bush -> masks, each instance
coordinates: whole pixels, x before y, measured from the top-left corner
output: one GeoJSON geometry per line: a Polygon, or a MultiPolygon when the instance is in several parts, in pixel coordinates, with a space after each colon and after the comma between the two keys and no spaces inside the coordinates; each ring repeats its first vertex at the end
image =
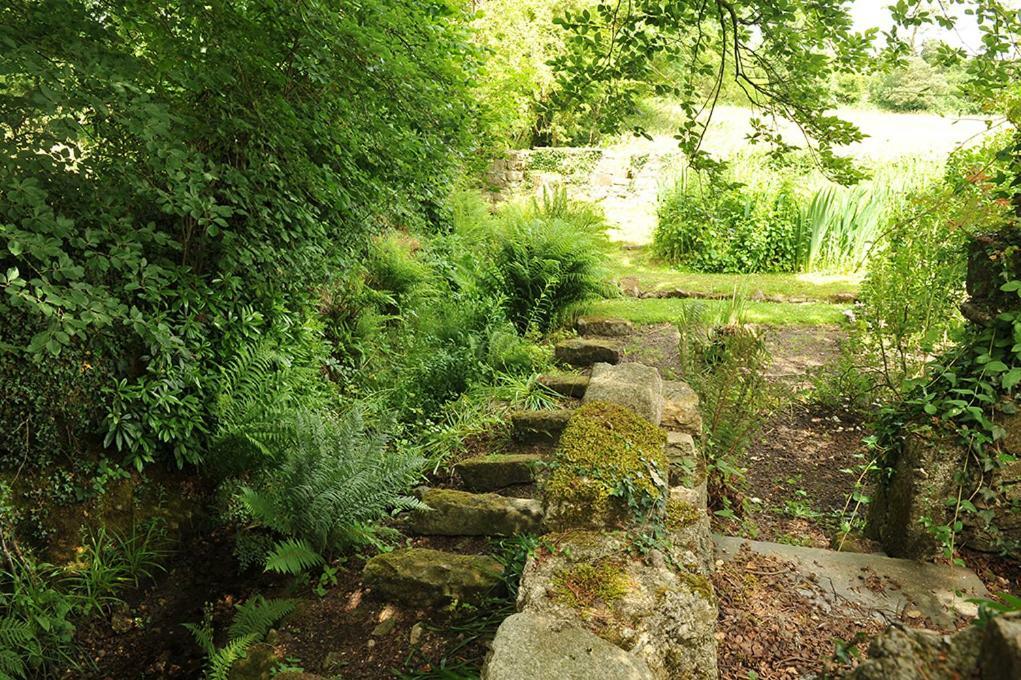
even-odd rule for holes
{"type": "Polygon", "coordinates": [[[807,238],[793,189],[785,184],[773,189],[753,189],[742,185],[710,186],[704,178],[689,173],[661,200],[658,225],[654,234],[653,249],[659,256],[670,262],[684,265],[697,271],[738,273],[781,272],[798,271],[807,253],[807,238]]]}
{"type": "Polygon", "coordinates": [[[920,58],[910,57],[905,64],[879,76],[872,84],[870,90],[870,97],[873,102],[882,107],[894,111],[918,111],[939,110],[940,105],[949,93],[949,85],[945,77],[933,67],[920,58]]]}
{"type": "Polygon", "coordinates": [[[512,207],[504,210],[499,217],[496,236],[499,240],[492,271],[489,278],[489,292],[503,297],[507,317],[521,333],[546,333],[565,320],[585,303],[603,295],[607,290],[603,261],[607,242],[603,218],[587,206],[569,202],[562,191],[524,209],[512,207]]]}

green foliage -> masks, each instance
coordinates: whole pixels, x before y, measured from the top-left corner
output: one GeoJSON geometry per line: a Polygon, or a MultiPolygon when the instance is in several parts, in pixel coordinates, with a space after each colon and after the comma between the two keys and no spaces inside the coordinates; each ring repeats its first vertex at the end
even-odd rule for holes
{"type": "Polygon", "coordinates": [[[805,257],[805,236],[795,196],[790,186],[781,186],[774,192],[752,189],[735,184],[713,185],[713,177],[687,173],[661,201],[658,224],[654,236],[654,248],[657,254],[670,262],[681,264],[702,272],[783,272],[798,271],[805,257]]]}
{"type": "Polygon", "coordinates": [[[278,463],[265,471],[253,486],[242,489],[240,498],[255,523],[285,537],[267,556],[266,569],[291,573],[322,563],[321,554],[371,540],[374,523],[391,511],[417,507],[418,501],[403,494],[421,474],[423,460],[415,451],[387,446],[383,436],[367,428],[359,411],[352,410],[340,417],[325,411],[297,411],[290,414],[281,426],[278,463]]]}
{"type": "Polygon", "coordinates": [[[922,59],[914,57],[907,59],[904,63],[881,75],[870,87],[870,100],[884,108],[895,111],[920,111],[937,110],[939,105],[948,94],[950,88],[946,79],[939,71],[922,59]]]}
{"type": "Polygon", "coordinates": [[[565,320],[583,304],[606,293],[605,274],[602,263],[606,250],[605,223],[600,215],[587,206],[570,202],[562,190],[551,195],[545,194],[541,204],[535,203],[523,210],[507,209],[501,214],[502,225],[490,285],[492,292],[503,297],[508,318],[522,334],[531,332],[546,333],[565,320]]]}
{"type": "Polygon", "coordinates": [[[274,599],[266,599],[259,594],[235,606],[236,612],[228,631],[228,642],[222,647],[215,646],[211,609],[207,607],[201,624],[184,624],[207,656],[205,677],[209,680],[227,680],[231,667],[238,661],[245,658],[248,648],[262,640],[274,624],[295,609],[295,604],[292,600],[274,599]]]}
{"type": "Polygon", "coordinates": [[[174,5],[49,0],[42,3],[18,0],[0,9],[0,38],[4,94],[0,110],[0,315],[25,317],[33,335],[25,342],[5,323],[0,341],[25,361],[60,355],[98,337],[123,342],[116,386],[104,380],[111,405],[106,416],[107,439],[139,466],[167,451],[181,464],[198,461],[215,422],[210,413],[214,395],[222,392],[217,369],[266,334],[284,337],[307,320],[311,291],[344,266],[370,229],[388,221],[428,223],[447,192],[461,151],[470,145],[466,74],[474,59],[461,9],[444,1],[365,2],[341,8],[326,2],[266,6],[219,2],[174,5]]]}

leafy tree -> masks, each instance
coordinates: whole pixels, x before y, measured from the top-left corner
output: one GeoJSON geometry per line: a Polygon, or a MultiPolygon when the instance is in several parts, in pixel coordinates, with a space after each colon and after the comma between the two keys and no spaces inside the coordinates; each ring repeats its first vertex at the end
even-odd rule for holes
{"type": "Polygon", "coordinates": [[[470,147],[468,83],[474,57],[461,4],[452,0],[396,0],[272,2],[97,0],[12,0],[0,9],[0,317],[25,319],[17,328],[0,328],[0,350],[23,367],[22,381],[42,380],[41,366],[97,337],[118,338],[119,383],[107,392],[106,441],[124,450],[138,467],[170,448],[179,464],[198,460],[211,423],[210,408],[219,367],[260,337],[276,339],[297,361],[322,354],[313,324],[314,289],[346,269],[374,228],[392,222],[424,223],[435,218],[463,151],[470,147]],[[16,336],[28,328],[27,345],[16,336]]]}
{"type": "Polygon", "coordinates": [[[871,85],[871,99],[882,107],[895,111],[914,111],[933,110],[948,93],[949,86],[945,78],[932,66],[920,58],[911,57],[903,64],[887,72],[871,85]]]}

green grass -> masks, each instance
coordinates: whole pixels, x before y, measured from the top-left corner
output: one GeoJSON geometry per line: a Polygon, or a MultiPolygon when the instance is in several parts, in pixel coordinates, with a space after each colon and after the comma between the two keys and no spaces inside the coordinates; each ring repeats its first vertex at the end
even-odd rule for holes
{"type": "Polygon", "coordinates": [[[616,279],[627,277],[637,277],[643,290],[660,290],[670,288],[679,288],[696,293],[732,295],[736,289],[749,297],[758,293],[768,296],[780,295],[788,297],[822,301],[830,301],[835,294],[857,294],[862,275],[848,274],[710,274],[676,270],[664,263],[657,261],[647,248],[626,250],[619,249],[612,252],[610,266],[616,279]]]}
{"type": "MultiPolygon", "coordinates": [[[[684,317],[685,310],[694,305],[701,305],[708,321],[716,323],[726,323],[733,307],[730,300],[656,299],[619,298],[597,302],[589,310],[594,314],[627,318],[637,324],[673,323],[684,317]]],[[[846,305],[819,303],[793,304],[744,301],[741,305],[741,321],[769,325],[818,325],[839,324],[844,320],[842,312],[846,309],[846,305]]]]}

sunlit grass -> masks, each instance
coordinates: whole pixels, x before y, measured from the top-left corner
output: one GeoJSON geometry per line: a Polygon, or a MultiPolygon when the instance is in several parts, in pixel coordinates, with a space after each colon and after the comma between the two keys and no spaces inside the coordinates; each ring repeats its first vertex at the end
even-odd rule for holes
{"type": "MultiPolygon", "coordinates": [[[[594,314],[626,318],[637,324],[673,323],[690,316],[686,310],[695,305],[701,305],[704,312],[704,318],[711,323],[726,323],[732,320],[735,304],[729,300],[658,299],[619,298],[597,302],[589,310],[594,314]]],[[[740,314],[742,322],[769,325],[829,325],[843,323],[846,306],[822,303],[792,304],[745,301],[740,304],[740,314]]]]}

